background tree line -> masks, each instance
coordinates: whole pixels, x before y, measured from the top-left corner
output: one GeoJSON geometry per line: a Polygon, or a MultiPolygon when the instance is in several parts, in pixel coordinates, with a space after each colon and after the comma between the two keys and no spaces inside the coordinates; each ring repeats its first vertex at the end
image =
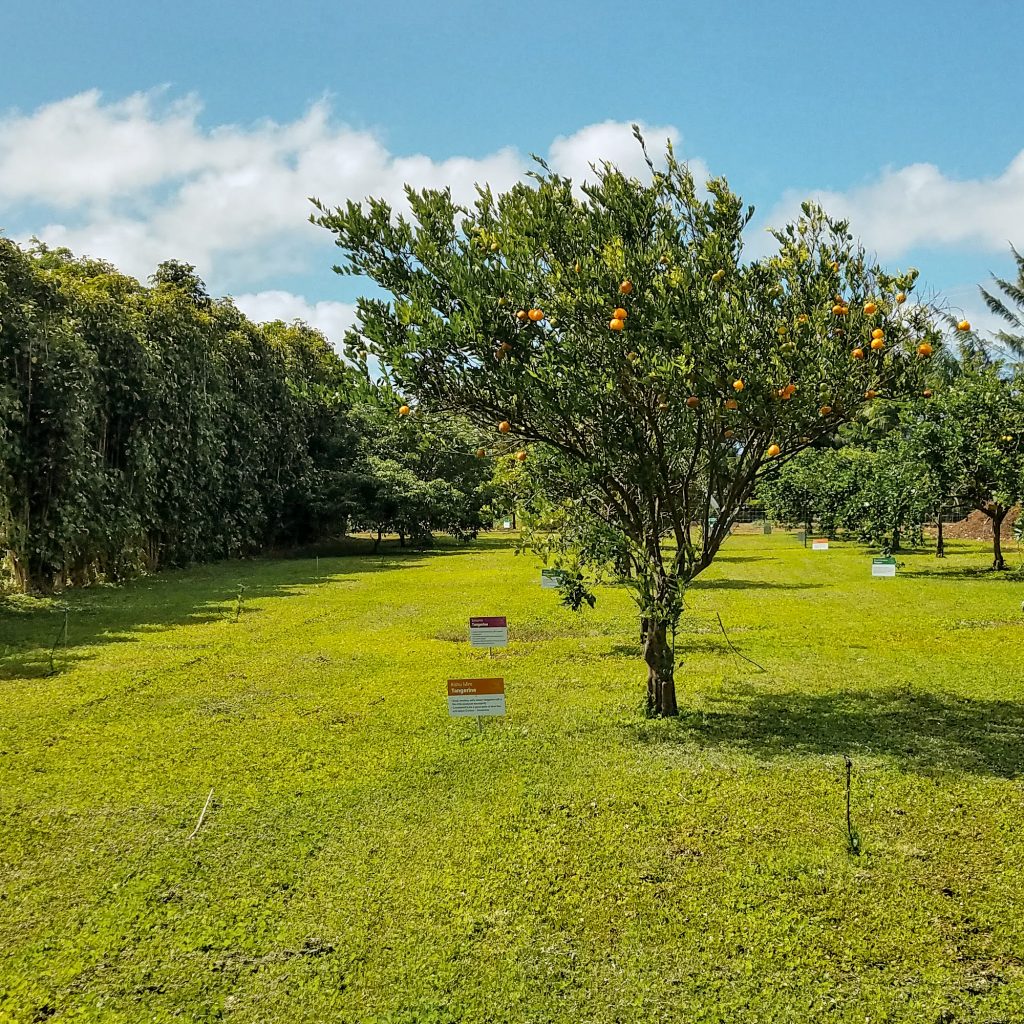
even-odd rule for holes
{"type": "Polygon", "coordinates": [[[435,530],[465,536],[482,526],[490,464],[475,457],[474,431],[455,419],[414,415],[398,422],[395,399],[341,359],[318,331],[300,323],[253,324],[227,299],[213,300],[189,264],[163,262],[146,287],[104,262],[35,244],[26,248],[0,237],[0,553],[6,578],[21,588],[85,584],[97,578],[118,579],[144,569],[252,554],[364,529],[421,540],[435,530]]]}

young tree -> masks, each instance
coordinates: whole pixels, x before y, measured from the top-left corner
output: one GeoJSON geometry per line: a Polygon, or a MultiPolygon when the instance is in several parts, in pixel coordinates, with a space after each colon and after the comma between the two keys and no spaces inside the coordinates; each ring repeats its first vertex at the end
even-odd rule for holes
{"type": "Polygon", "coordinates": [[[580,192],[541,163],[533,179],[497,196],[483,186],[472,209],[456,205],[447,190],[407,191],[410,219],[379,198],[330,211],[316,199],[313,220],[333,232],[345,258],[339,272],[369,277],[391,297],[360,300],[358,325],[348,339],[353,355],[366,348],[379,358],[397,390],[430,409],[454,411],[543,458],[547,483],[592,522],[604,523],[628,549],[633,572],[623,581],[632,589],[645,624],[649,711],[675,715],[674,662],[669,636],[680,615],[683,588],[711,564],[739,509],[768,465],[791,457],[856,414],[871,393],[897,393],[935,343],[925,317],[900,304],[915,275],[888,276],[854,246],[847,227],[806,204],[803,219],[778,233],[779,253],[769,260],[742,262],[742,233],[752,214],[721,178],[707,182],[708,199],[669,148],[663,168],[650,167],[650,183],[629,178],[607,163],[580,192]]]}

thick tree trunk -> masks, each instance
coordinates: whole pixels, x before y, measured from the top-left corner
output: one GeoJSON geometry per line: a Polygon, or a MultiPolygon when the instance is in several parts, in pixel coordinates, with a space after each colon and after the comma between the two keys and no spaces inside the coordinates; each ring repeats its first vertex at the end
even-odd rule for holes
{"type": "Polygon", "coordinates": [[[376,537],[373,544],[373,551],[375,554],[378,550],[381,542],[382,536],[382,530],[378,529],[376,537]]]}
{"type": "Polygon", "coordinates": [[[940,508],[937,518],[937,547],[936,558],[945,558],[944,535],[944,527],[942,511],[940,508]]]}
{"type": "Polygon", "coordinates": [[[400,546],[404,548],[406,544],[406,536],[404,532],[400,530],[398,533],[399,536],[400,546]]]}
{"type": "Polygon", "coordinates": [[[668,623],[662,621],[648,620],[644,648],[644,658],[648,668],[648,712],[653,715],[664,716],[675,716],[678,712],[674,684],[674,661],[672,649],[668,640],[668,623]]]}
{"type": "Polygon", "coordinates": [[[1004,510],[992,516],[993,540],[993,551],[994,555],[993,564],[993,569],[998,570],[1006,570],[1006,565],[1001,548],[1001,527],[1008,510],[1004,510]]]}

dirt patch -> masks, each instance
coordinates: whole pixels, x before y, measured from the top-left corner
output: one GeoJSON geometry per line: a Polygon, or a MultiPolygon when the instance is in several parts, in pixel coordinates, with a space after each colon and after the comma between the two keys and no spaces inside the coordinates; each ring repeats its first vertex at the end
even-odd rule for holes
{"type": "MultiPolygon", "coordinates": [[[[944,535],[946,539],[954,539],[984,541],[991,541],[993,536],[991,519],[982,512],[976,510],[964,519],[954,523],[948,523],[944,525],[944,535]]],[[[1014,524],[1023,512],[1019,508],[1010,511],[1003,521],[1001,529],[1001,536],[1004,541],[1012,541],[1014,524]]],[[[929,532],[934,536],[934,528],[929,532]]]]}

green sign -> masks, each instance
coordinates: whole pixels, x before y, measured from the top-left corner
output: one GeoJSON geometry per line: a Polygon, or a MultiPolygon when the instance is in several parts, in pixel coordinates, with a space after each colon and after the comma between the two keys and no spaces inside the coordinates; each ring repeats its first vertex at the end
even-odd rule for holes
{"type": "Polygon", "coordinates": [[[541,584],[542,588],[558,588],[564,575],[564,571],[559,569],[541,569],[541,584]]]}
{"type": "Polygon", "coordinates": [[[894,577],[896,574],[896,557],[888,556],[886,557],[878,557],[872,559],[872,575],[878,577],[894,577]]]}

